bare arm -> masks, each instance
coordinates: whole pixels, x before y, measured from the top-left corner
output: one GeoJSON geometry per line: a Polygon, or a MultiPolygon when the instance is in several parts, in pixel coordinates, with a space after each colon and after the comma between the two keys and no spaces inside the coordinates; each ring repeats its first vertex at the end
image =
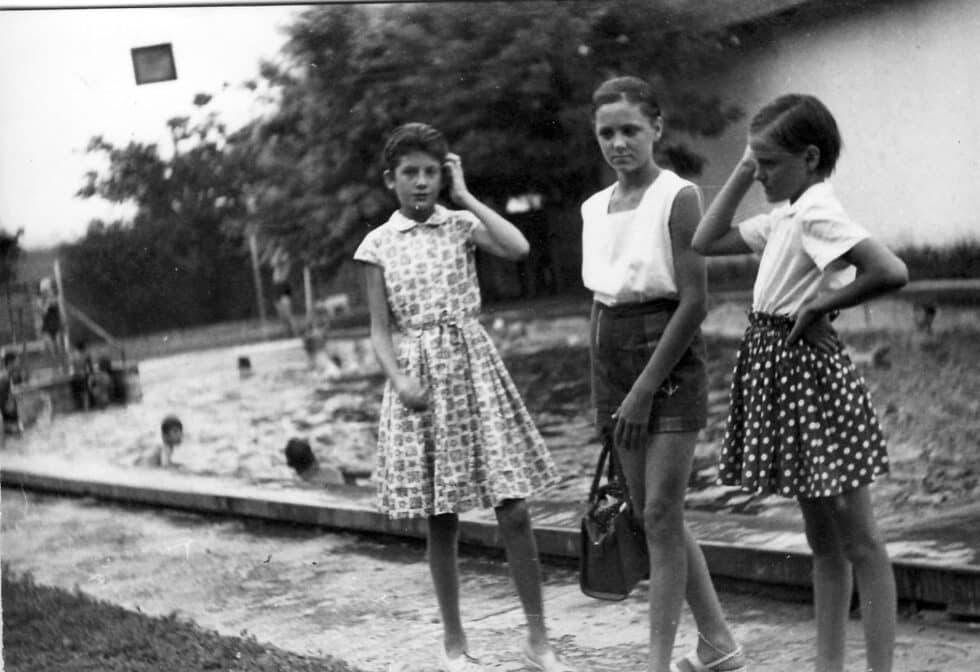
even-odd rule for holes
{"type": "Polygon", "coordinates": [[[797,314],[795,324],[787,338],[787,343],[791,344],[804,334],[805,330],[824,315],[833,311],[862,304],[872,299],[900,288],[908,282],[908,275],[906,265],[884,245],[870,238],[865,238],[843,255],[843,259],[857,268],[855,280],[841,288],[818,295],[801,308],[797,314]]]}
{"type": "Polygon", "coordinates": [[[371,325],[371,342],[380,366],[404,404],[414,410],[423,410],[427,407],[426,392],[419,381],[403,372],[397,362],[392,335],[390,310],[385,289],[383,268],[374,264],[364,264],[371,325]]]}
{"type": "Polygon", "coordinates": [[[698,225],[691,242],[692,249],[705,256],[719,256],[751,253],[751,249],[745,242],[737,228],[731,227],[736,209],[753,183],[755,171],[755,161],[748,147],[719,193],[710,205],[698,225]]]}
{"type": "Polygon", "coordinates": [[[669,321],[650,359],[618,411],[615,438],[618,444],[631,448],[640,448],[646,444],[647,426],[655,394],[684,354],[706,314],[706,276],[704,259],[691,248],[691,239],[701,214],[697,193],[690,187],[679,193],[674,203],[669,223],[679,304],[669,321]]]}
{"type": "Polygon", "coordinates": [[[473,196],[466,187],[460,157],[450,152],[445,163],[451,177],[451,196],[457,204],[473,213],[483,223],[473,231],[473,242],[480,248],[492,254],[511,260],[518,260],[526,257],[529,252],[529,243],[520,231],[505,218],[473,196]]]}

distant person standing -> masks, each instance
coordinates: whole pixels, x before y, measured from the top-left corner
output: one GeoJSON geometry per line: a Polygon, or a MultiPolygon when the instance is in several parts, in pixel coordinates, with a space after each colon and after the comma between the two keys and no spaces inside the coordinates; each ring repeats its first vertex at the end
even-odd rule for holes
{"type": "Polygon", "coordinates": [[[282,246],[277,246],[273,252],[269,261],[272,271],[272,279],[275,298],[275,306],[278,317],[286,327],[288,333],[291,337],[297,335],[293,316],[292,297],[292,291],[290,281],[290,275],[292,267],[292,260],[290,255],[282,246]]]}
{"type": "Polygon", "coordinates": [[[71,385],[73,397],[77,408],[88,410],[92,404],[92,398],[90,394],[90,385],[92,376],[95,370],[95,366],[91,355],[88,351],[87,343],[83,340],[77,340],[72,356],[72,376],[71,385]]]}
{"type": "Polygon", "coordinates": [[[63,349],[61,341],[61,336],[64,326],[59,299],[51,277],[46,277],[39,280],[38,295],[35,300],[36,327],[45,344],[45,350],[60,363],[63,355],[63,349]]]}

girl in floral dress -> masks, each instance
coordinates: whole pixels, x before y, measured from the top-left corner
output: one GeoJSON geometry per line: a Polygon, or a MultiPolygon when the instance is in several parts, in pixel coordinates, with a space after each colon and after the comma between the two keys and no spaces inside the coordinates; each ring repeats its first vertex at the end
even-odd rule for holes
{"type": "Polygon", "coordinates": [[[428,525],[428,558],[445,634],[439,662],[446,672],[471,672],[482,668],[470,653],[459,613],[458,514],[477,507],[494,508],[515,585],[527,618],[529,633],[523,648],[526,663],[545,672],[569,670],[550,647],[544,622],[540,571],[526,497],[557,482],[555,466],[493,344],[478,319],[481,303],[474,262],[475,248],[512,260],[528,254],[528,242],[512,224],[471,195],[465,184],[460,157],[450,153],[442,133],[428,125],[411,122],[396,129],[383,150],[385,184],[398,198],[399,208],[386,223],[367,234],[353,258],[365,263],[372,343],[387,380],[381,409],[376,470],[379,508],[391,518],[426,517],[428,525]],[[453,200],[465,209],[449,210],[436,203],[447,180],[453,200]]]}

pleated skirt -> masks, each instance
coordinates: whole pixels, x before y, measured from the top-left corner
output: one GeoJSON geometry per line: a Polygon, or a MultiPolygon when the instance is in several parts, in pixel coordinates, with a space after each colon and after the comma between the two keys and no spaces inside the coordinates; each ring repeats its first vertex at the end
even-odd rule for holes
{"type": "Polygon", "coordinates": [[[858,373],[839,340],[828,354],[800,340],[788,347],[784,342],[793,324],[789,318],[754,312],[740,347],[731,386],[731,404],[719,467],[719,483],[740,486],[746,490],[803,499],[835,496],[871,483],[889,469],[885,442],[863,378],[858,373]]]}
{"type": "Polygon", "coordinates": [[[475,318],[458,324],[438,324],[415,331],[401,339],[397,354],[402,370],[419,379],[429,392],[429,408],[421,412],[410,410],[401,402],[390,382],[385,387],[381,410],[378,451],[373,477],[376,482],[378,509],[392,518],[423,517],[497,506],[509,499],[525,499],[556,484],[560,478],[551,456],[490,337],[475,318]]]}

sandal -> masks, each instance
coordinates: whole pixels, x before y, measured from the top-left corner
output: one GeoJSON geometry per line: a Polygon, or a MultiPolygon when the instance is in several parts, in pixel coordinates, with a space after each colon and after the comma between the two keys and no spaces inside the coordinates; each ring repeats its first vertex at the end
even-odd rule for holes
{"type": "Polygon", "coordinates": [[[439,669],[443,672],[483,672],[485,669],[478,659],[472,656],[465,651],[459,656],[455,658],[449,658],[444,649],[441,653],[439,669]]]}
{"type": "Polygon", "coordinates": [[[731,660],[743,655],[743,649],[739,646],[725,654],[698,632],[699,639],[704,641],[708,646],[720,654],[718,658],[706,663],[701,660],[696,649],[685,656],[679,661],[671,664],[671,672],[747,672],[748,666],[744,663],[736,667],[719,670],[720,666],[731,660]]]}
{"type": "Polygon", "coordinates": [[[541,655],[535,654],[530,648],[526,642],[523,648],[523,661],[530,668],[539,672],[576,672],[575,669],[560,659],[553,649],[549,649],[545,654],[541,655]]]}

